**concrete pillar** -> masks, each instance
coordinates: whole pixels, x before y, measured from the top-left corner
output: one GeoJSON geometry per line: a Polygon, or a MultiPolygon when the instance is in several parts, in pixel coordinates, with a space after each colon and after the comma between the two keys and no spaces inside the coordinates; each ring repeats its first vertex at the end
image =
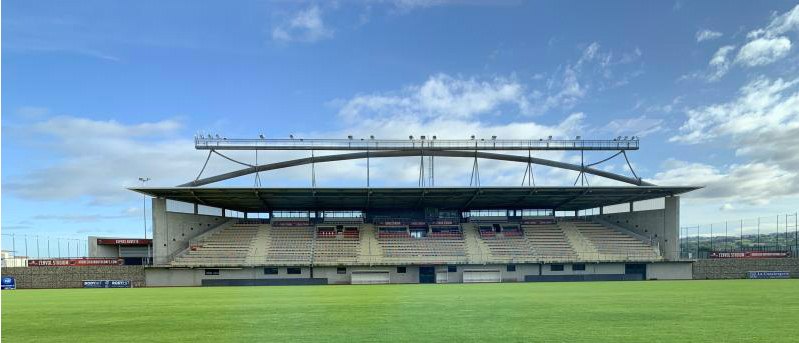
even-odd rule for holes
{"type": "Polygon", "coordinates": [[[167,257],[168,255],[168,246],[169,240],[168,236],[166,205],[166,199],[162,198],[152,198],[152,214],[153,256],[155,264],[164,264],[168,263],[167,257]]]}
{"type": "Polygon", "coordinates": [[[634,210],[634,204],[635,203],[631,202],[629,204],[629,211],[627,212],[633,212],[634,210]]]}
{"type": "Polygon", "coordinates": [[[662,250],[666,259],[677,259],[679,256],[679,228],[680,224],[679,220],[680,216],[680,198],[677,196],[665,198],[663,231],[659,240],[661,244],[662,250]]]}
{"type": "Polygon", "coordinates": [[[193,206],[193,213],[195,214],[199,214],[199,205],[196,203],[194,203],[193,206]]]}

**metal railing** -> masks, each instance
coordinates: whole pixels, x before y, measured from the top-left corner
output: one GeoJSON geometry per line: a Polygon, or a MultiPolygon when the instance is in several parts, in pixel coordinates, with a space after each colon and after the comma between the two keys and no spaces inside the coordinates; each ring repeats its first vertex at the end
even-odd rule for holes
{"type": "Polygon", "coordinates": [[[639,150],[639,140],[566,140],[535,139],[529,140],[469,139],[458,140],[440,139],[413,139],[403,140],[395,139],[261,139],[217,138],[195,137],[195,148],[199,150],[354,150],[361,151],[392,150],[527,150],[639,150]]]}
{"type": "Polygon", "coordinates": [[[744,219],[681,227],[679,244],[682,256],[700,259],[709,258],[711,252],[788,252],[795,257],[799,252],[799,213],[785,214],[744,219]]]}

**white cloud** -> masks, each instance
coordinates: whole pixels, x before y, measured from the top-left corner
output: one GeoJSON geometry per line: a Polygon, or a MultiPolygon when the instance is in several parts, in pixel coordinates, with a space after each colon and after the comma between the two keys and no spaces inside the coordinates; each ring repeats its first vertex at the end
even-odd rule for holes
{"type": "MultiPolygon", "coordinates": [[[[746,35],[747,42],[743,43],[733,60],[730,55],[735,51],[735,45],[729,45],[719,48],[710,59],[708,71],[698,71],[681,76],[678,80],[691,79],[703,79],[710,82],[717,81],[729,72],[731,66],[736,65],[748,68],[764,66],[780,61],[790,54],[792,42],[785,34],[792,31],[796,31],[799,27],[799,4],[789,11],[780,15],[776,15],[766,27],[757,29],[750,32],[746,35]]],[[[701,30],[695,35],[698,42],[720,37],[720,33],[706,30],[701,30]]]]}
{"type": "Polygon", "coordinates": [[[646,115],[633,118],[627,118],[615,119],[611,121],[604,127],[599,132],[607,132],[614,136],[620,135],[625,136],[632,136],[643,137],[663,130],[663,119],[649,118],[646,115]]]}
{"type": "Polygon", "coordinates": [[[796,90],[799,79],[785,81],[781,79],[771,80],[764,78],[760,78],[742,87],[739,92],[739,97],[733,101],[687,110],[688,119],[680,128],[681,135],[672,136],[671,141],[680,141],[688,143],[698,143],[724,136],[732,136],[737,139],[749,134],[764,134],[799,126],[799,91],[796,90]]]}
{"type": "Polygon", "coordinates": [[[760,66],[770,64],[786,56],[790,50],[792,45],[790,40],[785,37],[778,37],[774,38],[759,38],[749,42],[740,49],[736,58],[736,62],[749,67],[760,66]]]}
{"type": "Polygon", "coordinates": [[[523,85],[513,78],[494,77],[485,80],[457,78],[444,74],[439,74],[431,77],[421,85],[408,86],[399,92],[380,94],[360,95],[346,101],[340,111],[341,116],[349,120],[356,120],[360,118],[367,118],[377,115],[404,116],[409,115],[427,117],[471,118],[476,115],[489,113],[504,108],[508,106],[518,113],[527,113],[530,100],[523,85]]]}
{"type": "Polygon", "coordinates": [[[651,181],[660,185],[704,185],[703,189],[689,193],[686,197],[694,199],[706,199],[723,200],[727,202],[740,202],[752,205],[763,205],[781,197],[792,196],[799,192],[799,175],[795,169],[791,171],[782,169],[779,165],[755,162],[721,168],[702,163],[692,163],[676,160],[668,160],[665,165],[665,171],[655,175],[651,181]]]}
{"type": "Polygon", "coordinates": [[[598,42],[593,42],[582,50],[580,58],[574,64],[567,64],[548,77],[546,81],[546,89],[542,91],[537,90],[532,94],[536,100],[531,108],[532,112],[537,114],[546,113],[554,109],[571,109],[592,91],[600,91],[625,85],[632,79],[640,75],[640,70],[619,73],[618,66],[627,65],[637,62],[643,54],[639,48],[635,48],[632,52],[622,53],[620,58],[615,58],[612,51],[604,50],[598,42]]]}
{"type": "Polygon", "coordinates": [[[791,148],[799,145],[799,79],[789,80],[760,78],[742,87],[737,98],[727,102],[687,110],[688,120],[680,127],[680,133],[669,140],[691,144],[696,144],[710,141],[723,140],[735,151],[735,155],[748,161],[721,169],[705,164],[680,164],[673,170],[657,175],[656,179],[666,182],[695,182],[708,185],[708,189],[700,192],[701,196],[712,198],[733,198],[750,203],[761,204],[780,197],[799,193],[799,149],[791,148]]]}
{"type": "Polygon", "coordinates": [[[701,42],[716,39],[721,37],[724,35],[720,32],[714,31],[706,29],[704,29],[696,32],[696,40],[697,42],[701,42]]]}
{"type": "Polygon", "coordinates": [[[747,37],[753,39],[763,37],[769,38],[781,35],[791,31],[799,30],[799,4],[787,12],[780,15],[775,16],[769,24],[764,28],[754,30],[748,33],[747,37]]]}
{"type": "Polygon", "coordinates": [[[735,46],[730,45],[719,48],[711,59],[708,65],[714,70],[708,77],[709,81],[714,81],[719,79],[726,74],[729,68],[731,62],[729,56],[735,48],[735,46]]]}
{"type": "Polygon", "coordinates": [[[314,5],[306,9],[299,11],[286,21],[275,27],[272,32],[272,37],[274,40],[287,42],[291,41],[314,42],[322,39],[331,38],[333,35],[333,30],[325,26],[322,17],[322,11],[318,6],[314,5]]]}

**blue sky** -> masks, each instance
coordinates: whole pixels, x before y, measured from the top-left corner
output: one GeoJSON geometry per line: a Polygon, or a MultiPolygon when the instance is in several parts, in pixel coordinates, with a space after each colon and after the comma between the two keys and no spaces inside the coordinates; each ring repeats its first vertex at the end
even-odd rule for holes
{"type": "MultiPolygon", "coordinates": [[[[499,2],[406,0],[402,1],[280,2],[108,2],[19,1],[6,3],[2,12],[2,233],[83,238],[87,235],[141,236],[141,198],[124,188],[138,184],[138,176],[152,177],[151,185],[172,186],[195,178],[206,156],[193,149],[191,138],[198,132],[218,133],[229,137],[286,136],[317,137],[364,137],[395,138],[425,134],[448,138],[484,137],[517,138],[562,137],[609,138],[621,135],[641,135],[642,149],[630,156],[641,177],[656,184],[708,186],[683,199],[682,223],[692,224],[796,211],[799,201],[799,55],[795,46],[799,35],[799,8],[791,1],[530,2],[504,1],[499,2]]],[[[376,185],[412,186],[416,184],[416,159],[374,161],[376,185]]],[[[317,167],[319,186],[364,185],[362,161],[317,167]]],[[[487,162],[481,165],[482,184],[519,185],[525,166],[487,162]]],[[[468,185],[471,161],[449,160],[437,163],[437,185],[468,185]]],[[[261,175],[265,186],[308,186],[311,175],[307,167],[261,175]]],[[[538,167],[535,180],[542,185],[570,185],[575,174],[538,167]]],[[[213,159],[208,173],[232,170],[235,166],[213,159]]],[[[547,153],[539,156],[575,162],[575,154],[547,153]]],[[[613,160],[605,168],[625,174],[621,161],[613,160]]],[[[251,176],[225,184],[252,185],[251,176]]],[[[260,156],[265,160],[291,157],[283,153],[260,156]]],[[[588,160],[596,161],[608,155],[589,153],[588,160]]],[[[591,184],[613,184],[594,177],[591,184]]],[[[253,155],[237,155],[252,162],[253,155]]]]}

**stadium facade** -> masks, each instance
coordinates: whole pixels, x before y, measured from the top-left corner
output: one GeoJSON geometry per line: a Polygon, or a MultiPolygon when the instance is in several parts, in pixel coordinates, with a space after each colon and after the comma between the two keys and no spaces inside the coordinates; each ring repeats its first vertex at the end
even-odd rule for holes
{"type": "Polygon", "coordinates": [[[147,286],[429,283],[674,279],[691,279],[691,261],[679,259],[679,195],[700,188],[695,186],[663,187],[647,183],[636,176],[628,177],[593,168],[595,164],[571,164],[532,157],[531,151],[542,150],[592,150],[619,151],[606,160],[638,148],[638,140],[621,139],[602,141],[570,140],[436,140],[426,139],[392,140],[240,140],[197,137],[196,147],[228,159],[221,150],[355,150],[359,151],[257,165],[240,162],[245,168],[234,172],[203,178],[175,187],[138,187],[131,190],[153,197],[153,266],[146,270],[147,286]],[[298,165],[399,156],[416,156],[420,158],[419,188],[318,188],[208,187],[204,185],[235,177],[298,165]],[[528,163],[527,185],[518,187],[480,187],[478,160],[485,159],[528,163]],[[474,158],[471,187],[435,187],[434,174],[435,157],[474,158]],[[532,164],[574,170],[580,175],[573,186],[561,188],[532,185],[532,164]],[[630,186],[587,186],[586,173],[629,183],[630,186]],[[483,151],[528,151],[527,156],[483,151]],[[644,202],[660,204],[646,209],[637,208],[644,202]]]}

